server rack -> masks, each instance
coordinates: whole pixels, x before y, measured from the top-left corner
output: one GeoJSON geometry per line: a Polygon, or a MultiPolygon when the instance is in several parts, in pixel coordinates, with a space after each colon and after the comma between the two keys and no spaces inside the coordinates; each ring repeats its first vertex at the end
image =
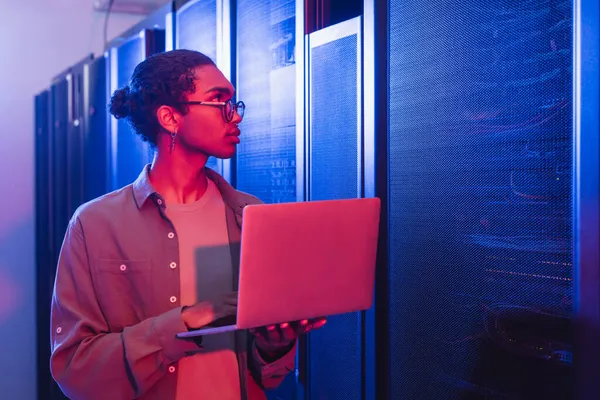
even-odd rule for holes
{"type": "Polygon", "coordinates": [[[83,74],[83,105],[82,116],[84,129],[83,136],[83,195],[84,201],[90,201],[110,191],[111,186],[110,163],[110,116],[107,109],[108,99],[108,88],[109,76],[107,55],[103,55],[84,65],[83,74]]]}
{"type": "MultiPolygon", "coordinates": [[[[111,41],[107,47],[107,57],[109,65],[109,93],[112,94],[117,89],[129,84],[135,66],[151,55],[157,53],[172,49],[174,41],[173,31],[175,22],[174,17],[173,3],[169,2],[164,6],[147,18],[111,41]]],[[[154,149],[135,134],[127,122],[123,120],[118,120],[111,116],[110,121],[110,173],[111,189],[115,190],[133,182],[142,170],[144,166],[152,161],[154,154],[154,149]]]]}
{"type": "MultiPolygon", "coordinates": [[[[247,0],[237,0],[237,24],[236,83],[238,95],[249,106],[242,127],[244,140],[238,147],[235,178],[236,188],[255,195],[267,202],[299,201],[353,197],[375,196],[374,127],[364,125],[372,122],[373,105],[363,106],[364,96],[374,91],[373,57],[364,62],[362,40],[368,36],[373,42],[372,33],[363,31],[361,17],[305,35],[305,6],[302,2],[276,1],[258,3],[247,0]]],[[[325,329],[313,333],[301,342],[295,380],[289,379],[277,390],[268,395],[274,398],[345,398],[374,398],[374,310],[331,318],[325,329]]]]}
{"type": "MultiPolygon", "coordinates": [[[[552,390],[541,394],[551,398],[577,390],[581,398],[590,398],[599,391],[597,336],[600,332],[598,185],[598,60],[598,3],[589,0],[559,1],[548,10],[544,2],[531,2],[517,15],[530,17],[521,26],[524,41],[500,42],[510,29],[499,29],[482,50],[519,48],[529,67],[544,58],[538,70],[515,70],[516,60],[510,58],[500,70],[483,74],[484,66],[473,62],[477,46],[472,46],[486,29],[505,22],[492,17],[511,14],[517,5],[500,0],[476,9],[468,1],[451,11],[436,2],[422,15],[422,2],[376,1],[366,0],[362,22],[354,23],[362,43],[363,60],[379,60],[373,64],[362,62],[362,86],[358,87],[363,109],[357,108],[364,140],[355,142],[364,154],[357,171],[357,195],[377,195],[384,200],[375,310],[331,320],[323,331],[312,333],[307,353],[310,369],[296,372],[308,374],[307,392],[296,397],[315,398],[326,395],[350,398],[459,398],[463,396],[503,397],[530,395],[546,383],[541,375],[552,376],[552,390]],[[567,107],[552,101],[539,103],[540,127],[537,146],[525,146],[524,156],[535,157],[550,141],[561,165],[552,172],[568,184],[558,190],[552,180],[528,186],[536,179],[515,173],[508,181],[509,200],[540,200],[549,191],[560,225],[543,213],[539,226],[564,234],[562,243],[536,240],[552,251],[536,251],[522,243],[507,243],[473,231],[473,221],[482,229],[502,230],[501,205],[485,199],[498,188],[476,184],[483,176],[472,173],[487,167],[493,180],[496,170],[521,163],[520,154],[510,154],[525,135],[513,126],[510,141],[501,137],[510,121],[529,109],[527,104],[493,115],[494,96],[481,96],[488,109],[475,114],[467,100],[470,82],[483,91],[504,86],[503,101],[508,102],[511,94],[523,89],[526,95],[513,97],[535,102],[556,89],[571,102],[567,107]],[[526,314],[547,325],[540,338],[551,332],[571,332],[566,341],[549,340],[544,343],[564,345],[546,361],[532,362],[531,354],[520,354],[529,367],[530,383],[515,384],[510,373],[495,382],[486,365],[492,363],[508,372],[513,364],[515,347],[507,348],[503,359],[496,348],[499,336],[486,337],[484,319],[471,305],[481,304],[487,316],[506,327],[519,320],[519,314],[501,313],[489,306],[498,300],[541,305],[551,312],[526,314]],[[477,150],[500,149],[514,164],[472,158],[477,150]],[[536,35],[526,35],[531,26],[540,27],[551,51],[536,53],[536,35]],[[351,348],[319,358],[316,349],[339,349],[336,340],[349,342],[351,348]],[[344,377],[322,370],[350,354],[338,372],[349,366],[344,377]],[[532,75],[511,85],[499,85],[510,72],[532,75]],[[447,196],[465,212],[486,213],[489,217],[479,219],[456,213],[447,196]],[[469,23],[460,36],[453,15],[459,12],[469,23]],[[485,82],[468,76],[475,71],[496,81],[485,82]],[[441,178],[457,178],[463,186],[447,186],[441,178]],[[467,332],[475,332],[450,342],[445,335],[467,332]],[[461,135],[470,129],[480,136],[470,141],[461,135]],[[560,73],[542,70],[562,61],[560,73]],[[524,89],[535,87],[536,80],[546,82],[546,90],[524,89]],[[431,20],[441,21],[442,32],[432,30],[431,20]],[[532,283],[539,291],[526,289],[527,280],[554,284],[532,283]],[[341,333],[347,331],[345,324],[355,327],[350,339],[341,333]],[[459,59],[476,68],[461,70],[459,59]],[[486,260],[483,270],[472,260],[486,260]],[[451,365],[450,372],[441,370],[439,365],[451,365]],[[454,318],[461,327],[445,324],[454,318]],[[569,35],[555,39],[556,32],[569,35]],[[453,137],[440,139],[440,132],[453,137]],[[530,273],[534,263],[540,268],[530,273]],[[550,120],[552,129],[543,128],[550,120]],[[492,13],[499,6],[503,13],[492,13]],[[427,132],[439,133],[428,138],[427,132]]],[[[305,65],[303,52],[307,51],[307,67],[296,75],[296,116],[296,198],[301,201],[325,197],[327,191],[314,166],[324,159],[322,148],[333,145],[318,138],[329,117],[318,114],[321,97],[309,98],[327,73],[316,71],[310,64],[320,57],[309,37],[304,51],[295,51],[296,64],[305,65]]],[[[69,83],[61,77],[55,79],[49,94],[52,120],[48,140],[51,159],[65,159],[69,115],[69,83]]],[[[55,209],[58,203],[67,204],[68,193],[62,192],[52,194],[47,218],[62,222],[69,211],[55,209]]],[[[57,164],[57,168],[49,168],[48,187],[67,181],[65,165],[57,164]]],[[[36,127],[43,129],[44,94],[36,98],[36,127]]],[[[63,238],[52,225],[49,249],[56,256],[56,244],[63,238]]],[[[536,216],[521,208],[514,213],[525,222],[536,216]]],[[[255,5],[238,0],[238,26],[242,18],[243,3],[249,9],[255,5]]],[[[551,162],[538,167],[532,162],[521,169],[545,170],[551,162]]],[[[44,184],[43,175],[37,174],[36,197],[44,184]]],[[[36,174],[45,165],[42,154],[36,161],[36,174]]],[[[43,205],[40,201],[35,212],[43,218],[43,205]]],[[[238,84],[243,93],[244,81],[241,74],[238,84]]],[[[297,5],[296,19],[305,6],[297,5]]],[[[303,27],[297,29],[297,38],[304,35],[303,27]]],[[[342,158],[331,164],[349,164],[342,158]]],[[[37,231],[38,245],[45,241],[37,231]]],[[[43,137],[35,146],[43,149],[43,137]]],[[[351,58],[345,49],[341,58],[351,58]]],[[[249,115],[255,111],[249,101],[249,115]]],[[[248,156],[240,151],[237,159],[248,156]]]]}
{"type": "Polygon", "coordinates": [[[588,400],[595,399],[600,391],[600,371],[597,367],[597,361],[600,357],[600,346],[598,342],[600,335],[600,188],[599,180],[600,162],[600,128],[597,111],[600,106],[600,61],[599,57],[600,29],[600,5],[594,0],[575,0],[573,17],[574,21],[574,131],[574,149],[573,156],[575,164],[573,192],[574,202],[574,264],[578,267],[574,272],[574,306],[575,336],[576,340],[574,366],[577,398],[588,400]]]}
{"type": "Polygon", "coordinates": [[[66,70],[54,77],[48,92],[37,97],[36,102],[36,244],[37,251],[36,268],[37,307],[38,341],[38,376],[39,382],[38,397],[42,398],[61,399],[65,397],[53,380],[48,369],[50,352],[49,336],[44,327],[49,327],[50,319],[49,312],[57,264],[67,226],[74,211],[83,202],[82,151],[82,129],[80,116],[82,108],[82,67],[94,57],[90,54],[66,70]]]}
{"type": "MultiPolygon", "coordinates": [[[[232,32],[232,9],[230,0],[193,0],[177,6],[176,21],[175,48],[199,51],[211,58],[227,78],[232,80],[231,44],[233,39],[232,32]]],[[[219,172],[227,181],[232,182],[231,160],[224,160],[211,157],[205,166],[219,172]]]]}
{"type": "Polygon", "coordinates": [[[386,246],[383,250],[389,269],[378,277],[387,289],[377,303],[386,303],[388,316],[377,329],[383,328],[377,380],[381,398],[457,399],[462,398],[594,398],[598,392],[598,369],[592,366],[598,356],[599,309],[598,206],[598,124],[596,112],[598,105],[598,4],[594,0],[516,3],[506,1],[448,3],[392,0],[371,5],[379,17],[389,15],[377,37],[386,47],[376,58],[388,81],[376,98],[387,103],[387,116],[378,118],[387,162],[378,168],[378,193],[386,200],[386,246]]]}
{"type": "MultiPolygon", "coordinates": [[[[373,105],[364,103],[363,85],[372,79],[372,75],[364,76],[365,66],[374,61],[363,57],[363,45],[364,35],[362,17],[357,17],[310,33],[306,38],[307,61],[306,91],[307,95],[306,134],[306,199],[311,200],[325,200],[341,198],[353,198],[374,195],[373,173],[374,169],[374,138],[372,129],[365,130],[364,118],[372,112],[373,105]]],[[[326,329],[311,333],[307,341],[307,359],[308,371],[307,398],[314,399],[325,397],[332,399],[362,399],[371,396],[374,365],[366,352],[373,350],[371,341],[375,331],[374,321],[370,311],[330,317],[326,329]]]]}
{"type": "Polygon", "coordinates": [[[55,77],[50,87],[50,121],[48,145],[49,177],[49,190],[46,194],[50,207],[48,220],[42,222],[49,223],[46,227],[49,237],[50,247],[48,260],[37,260],[37,278],[39,290],[37,294],[37,320],[43,325],[38,325],[38,340],[43,347],[38,349],[38,358],[46,358],[45,364],[38,364],[38,398],[44,399],[48,398],[48,392],[51,399],[62,399],[62,393],[52,378],[48,369],[41,370],[41,365],[49,365],[50,349],[49,337],[50,317],[49,311],[58,257],[68,222],[66,182],[66,137],[68,118],[68,83],[66,79],[67,72],[55,77]]]}
{"type": "Polygon", "coordinates": [[[37,363],[37,399],[62,399],[61,393],[51,376],[48,369],[50,355],[49,330],[50,323],[49,306],[51,299],[53,287],[53,272],[56,266],[56,257],[54,249],[52,222],[53,217],[52,210],[52,170],[51,103],[51,94],[49,89],[36,95],[35,100],[35,215],[36,305],[36,323],[38,330],[36,341],[37,363]]]}
{"type": "Polygon", "coordinates": [[[66,77],[68,85],[69,98],[68,103],[68,112],[66,149],[67,153],[66,164],[67,214],[69,219],[80,205],[84,202],[84,135],[86,130],[84,113],[84,71],[88,63],[93,60],[95,55],[91,54],[71,67],[66,77]]]}
{"type": "Polygon", "coordinates": [[[303,75],[304,67],[297,59],[303,56],[303,13],[298,14],[297,1],[283,0],[258,3],[250,0],[237,1],[237,79],[236,84],[238,97],[246,102],[248,110],[242,123],[243,141],[238,145],[235,176],[237,189],[253,194],[268,203],[275,203],[295,201],[305,193],[297,188],[297,151],[304,155],[304,146],[297,143],[298,131],[304,124],[298,124],[297,111],[298,94],[303,94],[303,75]],[[298,37],[299,27],[302,31],[298,37]]]}
{"type": "Polygon", "coordinates": [[[52,203],[53,251],[57,260],[68,223],[72,214],[81,202],[81,193],[82,179],[78,173],[81,169],[81,136],[79,115],[82,101],[81,88],[82,73],[83,65],[93,58],[92,53],[59,75],[53,79],[50,89],[51,128],[50,132],[52,175],[51,179],[52,203]]]}
{"type": "MultiPolygon", "coordinates": [[[[261,2],[237,0],[235,12],[236,37],[235,56],[235,84],[238,98],[247,104],[247,112],[241,125],[242,141],[238,147],[235,159],[234,180],[236,188],[256,196],[266,203],[304,201],[304,156],[305,152],[304,139],[304,2],[289,0],[276,0],[261,2]]],[[[267,393],[268,398],[279,399],[304,399],[304,387],[306,383],[305,342],[301,339],[295,374],[290,374],[278,388],[267,393]]]]}
{"type": "Polygon", "coordinates": [[[61,77],[54,78],[50,88],[51,98],[50,102],[51,106],[51,160],[52,166],[51,170],[52,210],[51,215],[53,232],[52,233],[52,242],[53,256],[57,259],[64,234],[68,223],[67,195],[66,184],[67,179],[66,160],[67,156],[66,143],[68,119],[69,101],[69,84],[65,75],[61,77]]]}

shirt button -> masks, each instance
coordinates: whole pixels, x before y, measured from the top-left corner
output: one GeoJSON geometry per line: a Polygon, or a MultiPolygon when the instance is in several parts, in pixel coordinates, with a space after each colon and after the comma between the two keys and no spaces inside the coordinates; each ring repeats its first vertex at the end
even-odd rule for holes
{"type": "Polygon", "coordinates": [[[120,264],[120,269],[121,271],[125,271],[127,269],[126,265],[122,264],[121,266],[120,264]]]}
{"type": "Polygon", "coordinates": [[[171,373],[175,372],[175,367],[173,366],[169,366],[168,371],[171,373]]]}
{"type": "Polygon", "coordinates": [[[171,269],[175,269],[177,266],[178,265],[174,262],[172,262],[171,261],[170,266],[171,269]]]}
{"type": "Polygon", "coordinates": [[[58,326],[60,327],[57,327],[56,332],[58,334],[60,334],[62,331],[62,327],[58,326]]]}
{"type": "Polygon", "coordinates": [[[171,303],[175,303],[177,300],[178,299],[174,296],[172,296],[171,295],[170,300],[171,303]]]}
{"type": "Polygon", "coordinates": [[[176,235],[172,232],[170,232],[169,231],[168,236],[169,239],[173,239],[175,236],[176,235]]]}

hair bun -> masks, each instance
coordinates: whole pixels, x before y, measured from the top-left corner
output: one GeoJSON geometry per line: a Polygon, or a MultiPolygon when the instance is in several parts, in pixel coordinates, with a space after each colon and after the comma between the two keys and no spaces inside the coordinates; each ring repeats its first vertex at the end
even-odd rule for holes
{"type": "Polygon", "coordinates": [[[109,108],[110,113],[117,119],[129,117],[131,111],[130,94],[130,90],[128,86],[124,87],[119,89],[114,92],[110,101],[109,108]]]}

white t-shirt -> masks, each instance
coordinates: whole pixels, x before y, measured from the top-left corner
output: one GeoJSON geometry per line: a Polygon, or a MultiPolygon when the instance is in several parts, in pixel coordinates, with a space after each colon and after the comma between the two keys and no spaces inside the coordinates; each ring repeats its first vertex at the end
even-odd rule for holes
{"type": "MultiPolygon", "coordinates": [[[[208,187],[205,194],[193,204],[167,204],[166,213],[173,224],[178,235],[180,259],[179,263],[181,292],[181,305],[190,305],[233,291],[232,264],[226,221],[225,205],[215,184],[208,178],[208,187]]],[[[178,376],[176,400],[241,400],[238,364],[235,351],[234,332],[203,336],[202,344],[205,348],[195,355],[182,358],[178,363],[178,376]]]]}

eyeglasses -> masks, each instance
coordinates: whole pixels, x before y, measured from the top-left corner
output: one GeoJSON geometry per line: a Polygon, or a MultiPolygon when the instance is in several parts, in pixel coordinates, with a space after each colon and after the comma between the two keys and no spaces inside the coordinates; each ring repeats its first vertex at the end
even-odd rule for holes
{"type": "Polygon", "coordinates": [[[223,117],[226,122],[231,122],[233,119],[236,112],[242,119],[245,112],[245,105],[243,101],[234,102],[233,99],[225,102],[199,101],[193,101],[183,102],[179,104],[196,105],[201,105],[208,106],[217,107],[221,108],[223,113],[223,117]]]}

